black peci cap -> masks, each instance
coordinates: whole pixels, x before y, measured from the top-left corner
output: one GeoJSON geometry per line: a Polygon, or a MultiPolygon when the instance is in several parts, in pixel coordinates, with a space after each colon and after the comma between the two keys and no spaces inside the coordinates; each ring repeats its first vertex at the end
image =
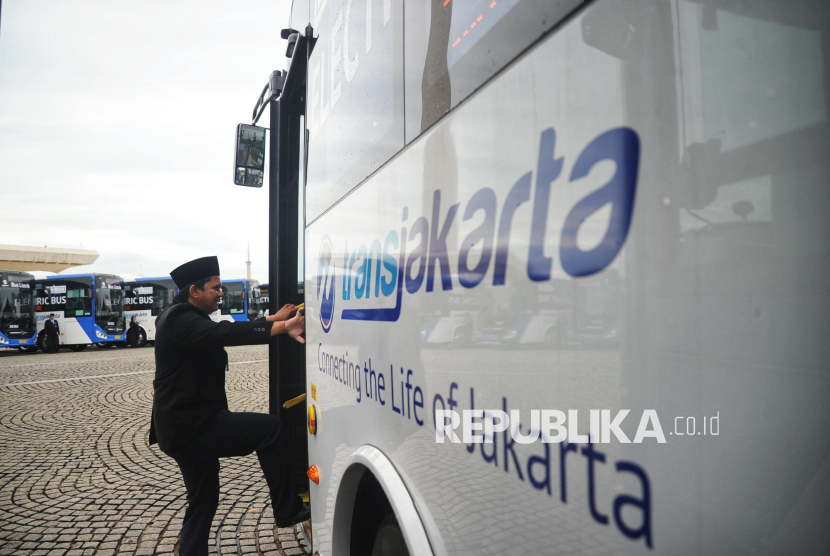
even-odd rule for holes
{"type": "Polygon", "coordinates": [[[214,276],[220,276],[218,259],[215,255],[196,259],[183,264],[170,272],[172,278],[178,288],[182,289],[191,284],[200,280],[214,276]]]}

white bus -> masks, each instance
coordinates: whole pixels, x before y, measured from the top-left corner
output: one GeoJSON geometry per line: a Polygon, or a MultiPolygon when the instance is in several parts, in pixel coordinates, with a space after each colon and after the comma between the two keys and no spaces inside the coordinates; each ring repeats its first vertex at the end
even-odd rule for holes
{"type": "Polygon", "coordinates": [[[271,308],[306,301],[308,341],[303,348],[281,337],[271,347],[271,407],[292,431],[299,472],[309,469],[312,549],[321,556],[377,554],[445,555],[562,554],[825,554],[830,546],[830,365],[830,2],[815,0],[558,0],[294,0],[287,74],[274,73],[254,113],[270,108],[271,308]],[[449,322],[433,341],[427,332],[443,306],[449,322]],[[307,402],[284,410],[281,405],[304,392],[307,402]],[[295,283],[298,274],[306,282],[304,299],[295,283]],[[490,442],[480,442],[484,426],[491,427],[490,442]]]}
{"type": "Polygon", "coordinates": [[[34,286],[34,299],[38,333],[37,347],[44,351],[48,351],[46,343],[49,339],[44,330],[44,323],[53,313],[60,326],[59,347],[67,347],[74,351],[82,351],[89,345],[96,345],[102,348],[110,348],[124,341],[125,324],[122,286],[124,282],[120,276],[94,273],[92,274],[55,275],[42,279],[36,279],[31,282],[34,286]]]}
{"type": "Polygon", "coordinates": [[[178,290],[172,278],[168,277],[144,278],[138,278],[134,281],[124,283],[124,312],[128,327],[131,319],[135,315],[139,328],[138,347],[144,347],[149,341],[154,343],[155,335],[155,324],[156,318],[165,308],[171,304],[178,290]]]}

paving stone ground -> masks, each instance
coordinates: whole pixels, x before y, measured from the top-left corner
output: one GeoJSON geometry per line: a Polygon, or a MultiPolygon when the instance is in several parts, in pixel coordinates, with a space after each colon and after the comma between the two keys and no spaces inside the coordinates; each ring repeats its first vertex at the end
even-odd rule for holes
{"type": "MultiPolygon", "coordinates": [[[[152,346],[136,349],[62,351],[57,354],[24,354],[10,350],[0,350],[0,555],[136,555],[177,555],[181,524],[186,506],[186,492],[175,461],[148,444],[154,365],[152,346]]],[[[268,491],[255,455],[222,459],[220,505],[211,530],[210,554],[308,555],[306,540],[294,529],[275,529],[268,491]]],[[[267,412],[267,346],[228,348],[231,372],[227,374],[227,389],[231,410],[267,412]]]]}

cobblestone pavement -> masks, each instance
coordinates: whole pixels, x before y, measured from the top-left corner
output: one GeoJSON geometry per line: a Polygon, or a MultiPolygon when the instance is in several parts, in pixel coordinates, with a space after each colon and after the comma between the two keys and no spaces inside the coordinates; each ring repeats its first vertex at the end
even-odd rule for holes
{"type": "MultiPolygon", "coordinates": [[[[0,350],[0,555],[172,555],[178,552],[178,539],[186,504],[186,493],[176,463],[148,442],[154,363],[152,346],[140,349],[101,350],[92,348],[76,353],[62,350],[59,354],[24,354],[10,350],[0,350]]],[[[308,555],[306,540],[293,529],[275,529],[267,488],[255,455],[222,459],[220,505],[211,530],[210,554],[308,555]]],[[[267,411],[267,347],[263,346],[229,348],[231,371],[227,376],[227,391],[232,411],[267,411]]]]}

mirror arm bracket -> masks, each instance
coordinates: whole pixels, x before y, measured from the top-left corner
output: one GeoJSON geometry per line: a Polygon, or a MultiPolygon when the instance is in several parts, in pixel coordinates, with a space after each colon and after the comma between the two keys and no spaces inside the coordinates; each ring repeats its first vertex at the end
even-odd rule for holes
{"type": "Polygon", "coordinates": [[[285,73],[278,70],[271,73],[268,83],[264,87],[254,108],[252,116],[252,125],[256,125],[268,103],[279,98],[285,81],[285,73]]]}

